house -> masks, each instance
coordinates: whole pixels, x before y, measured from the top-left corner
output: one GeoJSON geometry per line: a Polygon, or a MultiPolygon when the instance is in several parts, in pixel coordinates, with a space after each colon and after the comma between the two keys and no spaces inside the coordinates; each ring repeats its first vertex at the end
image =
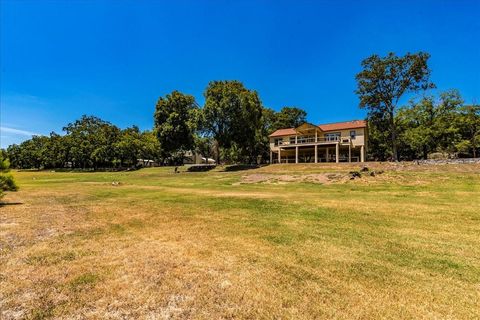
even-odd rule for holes
{"type": "Polygon", "coordinates": [[[311,162],[315,163],[322,162],[364,162],[367,148],[368,137],[367,122],[362,120],[350,121],[319,125],[317,126],[309,123],[305,123],[296,128],[288,128],[276,130],[269,136],[270,142],[270,163],[306,163],[311,162]]]}
{"type": "Polygon", "coordinates": [[[195,151],[190,150],[186,152],[185,151],[184,157],[183,164],[215,164],[215,160],[211,158],[205,157],[199,153],[195,151]]]}

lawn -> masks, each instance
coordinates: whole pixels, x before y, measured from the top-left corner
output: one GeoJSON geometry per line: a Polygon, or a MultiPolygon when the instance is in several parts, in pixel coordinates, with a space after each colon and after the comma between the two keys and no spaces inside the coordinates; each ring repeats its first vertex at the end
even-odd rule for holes
{"type": "Polygon", "coordinates": [[[211,319],[228,318],[243,319],[262,318],[303,319],[322,318],[359,319],[382,318],[454,318],[471,319],[480,317],[480,165],[415,165],[369,164],[369,168],[385,173],[349,180],[348,171],[360,169],[359,165],[276,165],[244,171],[224,172],[220,169],[204,173],[174,173],[172,168],[156,168],[117,173],[13,172],[21,190],[2,199],[9,204],[0,206],[0,319],[30,318],[76,318],[211,319]]]}

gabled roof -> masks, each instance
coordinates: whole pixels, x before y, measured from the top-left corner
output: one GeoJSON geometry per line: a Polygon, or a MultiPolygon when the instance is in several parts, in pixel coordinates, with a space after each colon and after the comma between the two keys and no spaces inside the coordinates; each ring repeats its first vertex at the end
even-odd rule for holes
{"type": "MultiPolygon", "coordinates": [[[[367,127],[367,122],[364,120],[354,120],[352,121],[341,122],[326,124],[322,124],[318,126],[321,131],[332,131],[345,130],[350,129],[363,128],[367,127]]],[[[279,129],[268,136],[270,137],[275,137],[293,135],[297,134],[296,128],[287,128],[283,129],[279,129]]]]}

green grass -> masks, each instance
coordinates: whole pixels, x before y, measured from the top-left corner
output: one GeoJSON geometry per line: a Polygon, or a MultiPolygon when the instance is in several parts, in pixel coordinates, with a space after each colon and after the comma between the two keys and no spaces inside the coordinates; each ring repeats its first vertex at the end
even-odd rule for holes
{"type": "Polygon", "coordinates": [[[328,165],[279,165],[237,172],[224,172],[220,169],[204,173],[173,173],[173,168],[158,168],[116,173],[13,172],[21,191],[8,194],[5,200],[24,204],[1,207],[1,263],[6,266],[2,274],[2,314],[6,319],[15,315],[41,317],[223,318],[479,318],[480,293],[480,165],[419,166],[411,165],[369,164],[372,168],[385,170],[383,175],[323,184],[302,182],[286,183],[241,183],[246,175],[295,175],[340,173],[345,175],[359,165],[328,165]]]}

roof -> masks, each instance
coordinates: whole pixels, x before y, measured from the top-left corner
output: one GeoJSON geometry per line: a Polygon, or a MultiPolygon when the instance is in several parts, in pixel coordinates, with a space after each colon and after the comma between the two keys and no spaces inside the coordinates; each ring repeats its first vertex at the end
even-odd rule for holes
{"type": "MultiPolygon", "coordinates": [[[[367,127],[367,122],[364,120],[354,120],[352,121],[341,122],[326,124],[322,124],[318,126],[322,131],[328,131],[345,130],[350,129],[363,128],[367,127]]],[[[286,128],[284,129],[279,129],[268,136],[270,137],[274,137],[292,135],[296,134],[296,128],[286,128]]]]}
{"type": "Polygon", "coordinates": [[[320,129],[323,131],[344,130],[348,129],[363,128],[367,127],[367,122],[364,120],[352,120],[354,121],[340,122],[327,124],[323,124],[319,125],[320,129]]]}
{"type": "Polygon", "coordinates": [[[285,129],[279,129],[274,132],[271,135],[270,133],[270,137],[283,136],[288,135],[292,135],[296,134],[295,128],[287,128],[285,129]]]}

